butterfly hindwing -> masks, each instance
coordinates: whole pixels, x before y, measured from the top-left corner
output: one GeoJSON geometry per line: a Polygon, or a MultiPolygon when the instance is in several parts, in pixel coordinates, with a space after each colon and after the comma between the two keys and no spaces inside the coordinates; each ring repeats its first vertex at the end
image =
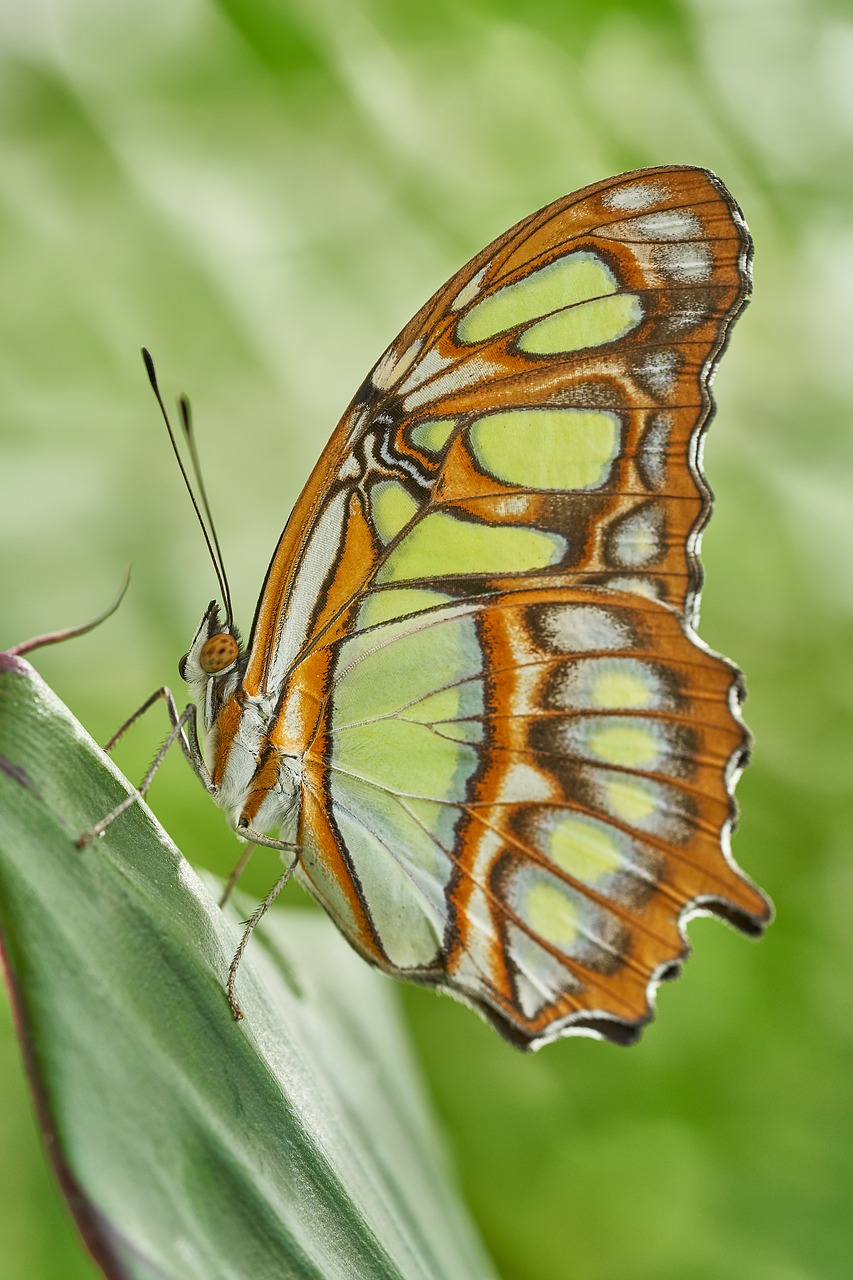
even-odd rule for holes
{"type": "Polygon", "coordinates": [[[674,611],[626,593],[545,587],[445,604],[370,625],[335,645],[332,692],[305,763],[308,788],[304,868],[314,891],[338,919],[341,911],[325,886],[335,865],[332,893],[339,897],[341,873],[358,908],[350,915],[358,948],[381,967],[451,990],[481,1008],[510,1039],[533,1044],[582,1026],[622,1040],[651,1015],[651,986],[685,954],[684,917],[696,910],[719,914],[750,933],[760,930],[766,900],[734,869],[726,850],[733,809],[729,784],[746,748],[746,734],[737,712],[739,677],[730,664],[692,644],[674,611]],[[325,836],[319,846],[310,832],[319,815],[325,836]]]}

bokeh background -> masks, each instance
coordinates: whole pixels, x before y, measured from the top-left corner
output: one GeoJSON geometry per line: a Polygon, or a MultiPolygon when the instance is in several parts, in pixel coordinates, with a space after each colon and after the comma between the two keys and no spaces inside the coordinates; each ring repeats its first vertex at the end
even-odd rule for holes
{"type": "MultiPolygon", "coordinates": [[[[706,920],[690,926],[695,952],[681,981],[659,993],[659,1018],[631,1051],[575,1039],[524,1058],[454,1003],[414,990],[400,993],[463,1192],[504,1280],[832,1280],[853,1266],[851,730],[853,455],[853,222],[853,11],[829,0],[429,0],[154,0],[117,4],[109,0],[4,0],[0,15],[0,644],[92,617],[111,600],[130,561],[134,581],[119,614],[93,635],[37,657],[38,667],[101,741],[151,690],[170,679],[215,585],[138,360],[143,341],[155,352],[164,389],[190,393],[239,615],[246,627],[278,532],[326,437],[371,363],[424,299],[471,254],[521,216],[580,185],[636,166],[687,161],[717,170],[743,205],[756,240],[755,293],[716,379],[719,412],[705,454],[718,505],[706,539],[702,636],[745,666],[756,753],[741,784],[736,856],[775,899],[779,918],[759,947],[706,920]]],[[[70,1226],[41,1153],[8,1012],[0,1013],[0,1273],[16,1280],[80,1280],[95,1274],[70,1226]]],[[[176,752],[152,790],[152,804],[192,861],[223,871],[237,846],[176,752]]],[[[140,775],[165,729],[153,718],[138,727],[118,758],[130,776],[140,775]]],[[[247,886],[262,894],[275,872],[259,855],[247,886]]]]}

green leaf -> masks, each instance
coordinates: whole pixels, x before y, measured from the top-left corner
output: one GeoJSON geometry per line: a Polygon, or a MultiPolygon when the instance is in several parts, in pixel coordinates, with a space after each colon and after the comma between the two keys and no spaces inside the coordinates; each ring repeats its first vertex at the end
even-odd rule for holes
{"type": "Polygon", "coordinates": [[[142,803],[132,806],[99,841],[79,851],[74,839],[120,801],[129,786],[26,662],[6,655],[0,662],[0,930],[19,1027],[49,1151],[86,1242],[107,1276],[201,1279],[302,1278],[488,1277],[492,1274],[447,1178],[397,1019],[390,984],[352,953],[328,920],[309,912],[271,912],[255,936],[237,977],[244,1022],[234,1023],[222,988],[240,933],[239,922],[224,913],[142,803]]]}

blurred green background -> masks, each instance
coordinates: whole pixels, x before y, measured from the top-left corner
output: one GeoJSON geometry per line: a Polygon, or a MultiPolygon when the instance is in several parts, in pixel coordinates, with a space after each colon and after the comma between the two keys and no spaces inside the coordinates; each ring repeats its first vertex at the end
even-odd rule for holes
{"type": "MultiPolygon", "coordinates": [[[[190,393],[239,616],[246,628],[278,532],[327,435],[370,365],[425,298],[470,255],[524,214],[580,185],[636,166],[685,161],[717,170],[743,206],[756,239],[755,300],[738,326],[715,385],[719,409],[705,455],[718,506],[706,538],[702,636],[745,666],[756,753],[741,785],[736,857],[775,898],[779,919],[757,948],[712,921],[690,927],[696,952],[680,982],[660,992],[659,1019],[631,1051],[576,1038],[524,1058],[462,1008],[418,990],[400,992],[464,1193],[504,1280],[821,1280],[849,1276],[853,1264],[851,724],[853,441],[851,426],[853,10],[830,0],[529,0],[351,0],[146,0],[37,0],[0,6],[0,598],[1,644],[92,617],[113,598],[129,561],[135,576],[120,613],[90,637],[37,656],[37,666],[99,740],[174,671],[215,586],[146,384],[137,348],[151,346],[167,394],[190,393]]],[[[16,1280],[74,1280],[95,1275],[66,1218],[40,1150],[8,1011],[0,1024],[0,1273],[16,1280]]],[[[237,845],[176,752],[152,790],[152,805],[193,862],[224,870],[237,845]]],[[[166,728],[151,715],[118,755],[130,777],[140,775],[166,728]]],[[[276,872],[259,854],[247,887],[264,893],[276,872]]]]}

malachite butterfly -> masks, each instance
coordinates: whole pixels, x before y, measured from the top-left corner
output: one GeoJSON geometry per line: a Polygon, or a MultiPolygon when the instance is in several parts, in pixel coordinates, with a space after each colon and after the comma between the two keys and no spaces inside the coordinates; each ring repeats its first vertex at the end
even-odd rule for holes
{"type": "Polygon", "coordinates": [[[674,166],[641,170],[585,187],[521,221],[465,265],[413,318],[367,376],[322,454],[283,532],[265,580],[248,645],[241,648],[230,614],[211,604],[179,669],[192,692],[187,747],[203,780],[241,839],[295,850],[296,874],[362,956],[386,972],[443,990],[471,1004],[511,1042],[530,1049],[574,1032],[630,1043],[652,1015],[656,984],[675,974],[688,949],[684,925],[695,914],[713,914],[756,936],[771,917],[770,903],[731,860],[732,789],[748,755],[740,672],[694,633],[701,579],[697,550],[712,501],[702,470],[702,441],[713,410],[709,384],[730,330],[750,291],[751,242],[742,214],[722,183],[707,170],[674,166]]]}

